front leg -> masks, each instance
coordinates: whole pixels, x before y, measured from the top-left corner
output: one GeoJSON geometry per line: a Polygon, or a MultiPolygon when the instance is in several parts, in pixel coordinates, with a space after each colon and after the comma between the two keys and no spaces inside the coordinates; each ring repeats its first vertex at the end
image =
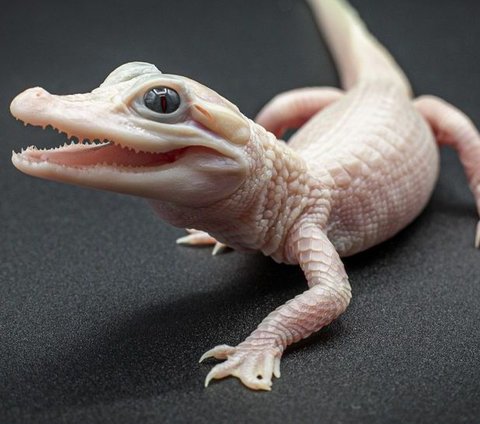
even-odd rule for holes
{"type": "Polygon", "coordinates": [[[215,366],[206,377],[205,386],[213,379],[220,379],[230,375],[237,377],[249,388],[260,390],[271,390],[272,376],[280,377],[280,359],[287,346],[304,338],[319,330],[339,316],[348,306],[351,296],[351,290],[343,264],[337,252],[322,230],[312,224],[305,224],[295,231],[290,240],[289,255],[298,261],[306,276],[309,288],[308,290],[292,299],[268,315],[246,340],[235,347],[221,345],[205,353],[200,360],[210,357],[227,360],[215,366]]]}

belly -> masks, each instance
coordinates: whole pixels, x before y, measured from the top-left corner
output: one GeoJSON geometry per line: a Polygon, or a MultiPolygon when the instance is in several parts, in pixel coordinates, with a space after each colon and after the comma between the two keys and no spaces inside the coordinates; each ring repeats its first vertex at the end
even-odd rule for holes
{"type": "Polygon", "coordinates": [[[360,153],[354,155],[350,161],[346,160],[342,170],[334,169],[331,175],[333,179],[341,182],[332,190],[332,208],[327,228],[328,236],[341,256],[347,256],[369,248],[391,237],[410,223],[420,214],[430,198],[438,175],[439,159],[438,151],[433,138],[429,131],[425,132],[414,148],[396,152],[380,153],[372,147],[364,149],[364,156],[360,153]]]}
{"type": "Polygon", "coordinates": [[[371,94],[367,91],[352,94],[353,99],[346,98],[345,104],[334,105],[331,110],[311,122],[304,133],[299,133],[292,146],[307,160],[313,173],[329,187],[332,196],[330,217],[326,229],[329,237],[341,256],[347,256],[366,249],[391,237],[411,222],[423,210],[431,195],[438,175],[439,161],[438,149],[430,129],[408,100],[397,97],[393,92],[371,94]],[[316,142],[308,142],[308,134],[311,141],[318,130],[316,142]]]}

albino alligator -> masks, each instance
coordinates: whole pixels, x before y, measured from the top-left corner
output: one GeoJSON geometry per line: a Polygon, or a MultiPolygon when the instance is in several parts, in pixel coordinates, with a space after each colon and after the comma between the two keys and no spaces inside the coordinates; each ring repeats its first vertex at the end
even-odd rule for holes
{"type": "Polygon", "coordinates": [[[58,148],[38,150],[33,146],[12,155],[14,166],[28,174],[57,181],[141,196],[148,199],[162,219],[176,226],[199,229],[179,241],[185,243],[220,243],[244,251],[260,251],[279,262],[301,265],[310,288],[269,314],[247,339],[235,347],[220,345],[205,353],[202,358],[214,357],[225,361],[214,366],[205,381],[234,375],[252,389],[270,390],[272,375],[280,377],[280,359],[286,346],[310,335],[340,316],[350,302],[351,289],[340,257],[360,252],[393,236],[413,220],[428,202],[437,178],[439,164],[438,145],[447,144],[457,149],[480,209],[480,139],[477,131],[465,115],[442,100],[428,96],[412,100],[409,83],[392,58],[370,34],[351,7],[343,0],[309,0],[339,68],[343,90],[331,88],[305,88],[281,94],[268,103],[253,123],[231,103],[212,90],[185,77],[163,74],[153,65],[138,62],[128,63],[114,70],[101,85],[90,93],[60,96],[51,94],[41,88],[32,88],[18,95],[11,104],[11,114],[27,123],[44,127],[49,125],[81,140],[58,148]],[[277,139],[285,128],[300,128],[287,144],[277,139]]]}

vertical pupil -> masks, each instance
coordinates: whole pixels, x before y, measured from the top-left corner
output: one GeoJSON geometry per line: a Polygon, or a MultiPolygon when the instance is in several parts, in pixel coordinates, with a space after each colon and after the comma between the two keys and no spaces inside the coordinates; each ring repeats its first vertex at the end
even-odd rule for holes
{"type": "Polygon", "coordinates": [[[165,113],[167,109],[167,102],[165,94],[161,95],[161,103],[162,111],[165,113]]]}
{"type": "Polygon", "coordinates": [[[157,102],[159,99],[160,103],[161,111],[166,114],[167,108],[167,89],[165,88],[156,88],[152,90],[155,94],[157,98],[157,102]]]}
{"type": "Polygon", "coordinates": [[[152,110],[158,113],[163,113],[168,114],[173,112],[179,108],[180,104],[180,97],[176,91],[170,88],[166,87],[155,87],[146,93],[144,97],[144,102],[147,107],[152,110]]]}

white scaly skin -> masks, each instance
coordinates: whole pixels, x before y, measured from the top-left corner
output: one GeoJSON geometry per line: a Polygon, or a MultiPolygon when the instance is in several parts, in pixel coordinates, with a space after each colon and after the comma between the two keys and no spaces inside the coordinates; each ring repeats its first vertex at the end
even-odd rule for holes
{"type": "Polygon", "coordinates": [[[309,0],[312,9],[322,28],[337,63],[345,91],[331,88],[312,88],[295,90],[277,96],[259,113],[256,124],[244,117],[235,106],[211,90],[187,78],[162,74],[152,65],[141,63],[126,64],[115,70],[99,88],[90,93],[71,96],[54,96],[39,88],[27,90],[12,101],[11,111],[19,119],[38,126],[50,125],[81,139],[111,140],[94,146],[83,144],[42,151],[31,148],[11,156],[15,166],[27,174],[69,183],[132,194],[148,198],[161,217],[176,226],[197,229],[177,242],[195,244],[220,242],[236,249],[262,252],[280,262],[301,265],[310,288],[268,315],[251,335],[236,347],[220,345],[205,353],[200,360],[211,357],[226,361],[212,368],[205,382],[233,374],[251,389],[270,390],[272,375],[280,377],[280,358],[286,347],[327,325],[345,310],[352,296],[341,258],[366,249],[394,235],[418,215],[429,199],[438,174],[438,143],[451,145],[458,150],[480,211],[480,138],[478,132],[465,115],[439,99],[426,97],[412,101],[407,79],[384,48],[371,36],[350,6],[342,0],[309,0]],[[173,88],[180,94],[181,107],[172,114],[157,114],[144,106],[143,95],[158,85],[173,88]],[[301,127],[287,145],[276,138],[288,127],[301,127]]]}

